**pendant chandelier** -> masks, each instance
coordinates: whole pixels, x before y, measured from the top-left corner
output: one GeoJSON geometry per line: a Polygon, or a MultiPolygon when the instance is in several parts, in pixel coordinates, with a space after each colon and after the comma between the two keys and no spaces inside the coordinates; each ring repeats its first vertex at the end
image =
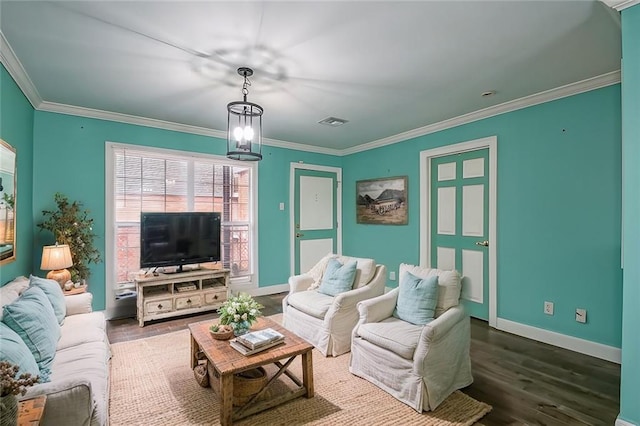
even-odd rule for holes
{"type": "Polygon", "coordinates": [[[262,107],[256,104],[247,101],[248,88],[251,84],[247,77],[253,76],[253,70],[247,67],[239,67],[237,73],[245,78],[242,88],[243,100],[231,102],[227,105],[228,115],[227,138],[227,157],[231,159],[246,161],[258,161],[262,159],[261,149],[262,147],[262,116],[264,111],[262,107]]]}

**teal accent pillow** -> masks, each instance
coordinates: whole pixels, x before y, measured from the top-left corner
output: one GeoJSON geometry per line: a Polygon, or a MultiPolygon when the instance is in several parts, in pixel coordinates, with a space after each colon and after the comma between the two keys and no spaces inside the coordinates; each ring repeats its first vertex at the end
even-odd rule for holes
{"type": "Polygon", "coordinates": [[[423,325],[429,323],[434,319],[436,306],[438,298],[438,275],[422,279],[408,272],[406,272],[401,279],[397,301],[393,316],[410,323],[417,325],[423,325]]]}
{"type": "Polygon", "coordinates": [[[29,287],[18,299],[3,308],[3,322],[19,335],[31,352],[39,368],[41,375],[46,379],[50,373],[50,367],[54,359],[57,343],[60,337],[60,328],[51,304],[43,291],[38,287],[29,287]]]}
{"type": "Polygon", "coordinates": [[[34,357],[24,342],[17,333],[5,324],[0,321],[0,361],[6,361],[19,367],[18,373],[16,377],[18,377],[22,374],[28,373],[34,376],[39,375],[40,372],[34,357]]]}
{"type": "Polygon", "coordinates": [[[45,294],[49,300],[53,308],[56,317],[59,324],[62,325],[66,314],[66,306],[65,297],[58,282],[54,280],[42,278],[31,275],[30,278],[30,286],[39,287],[45,294]]]}
{"type": "Polygon", "coordinates": [[[331,296],[335,296],[341,293],[352,289],[356,273],[356,268],[357,262],[354,260],[343,265],[342,263],[335,259],[329,259],[319,287],[318,292],[331,296]]]}

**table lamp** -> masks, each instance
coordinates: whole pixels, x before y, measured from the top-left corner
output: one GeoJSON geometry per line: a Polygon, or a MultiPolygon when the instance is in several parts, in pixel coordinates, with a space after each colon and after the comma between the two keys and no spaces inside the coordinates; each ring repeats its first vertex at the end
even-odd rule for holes
{"type": "Polygon", "coordinates": [[[73,265],[70,249],[68,245],[59,245],[57,244],[52,246],[44,246],[42,254],[41,269],[50,271],[46,277],[58,282],[64,291],[64,284],[71,279],[71,274],[66,268],[73,265]]]}

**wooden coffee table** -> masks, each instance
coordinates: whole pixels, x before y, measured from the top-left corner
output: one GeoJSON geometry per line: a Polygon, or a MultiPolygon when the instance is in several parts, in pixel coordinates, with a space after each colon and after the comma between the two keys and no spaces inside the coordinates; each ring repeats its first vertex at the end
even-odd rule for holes
{"type": "Polygon", "coordinates": [[[268,318],[261,317],[250,329],[257,330],[270,327],[285,335],[285,343],[250,356],[244,356],[231,347],[228,340],[216,340],[212,338],[208,328],[213,324],[212,320],[190,324],[189,328],[191,336],[191,366],[192,370],[198,363],[198,352],[204,353],[216,372],[219,380],[210,377],[211,386],[216,390],[220,398],[220,423],[224,426],[232,424],[233,420],[237,420],[273,407],[302,396],[309,398],[314,397],[312,354],[313,346],[303,339],[268,318]],[[234,410],[233,403],[233,376],[237,373],[263,366],[273,364],[279,368],[277,372],[270,377],[265,386],[244,405],[234,410]],[[297,387],[283,394],[273,395],[267,399],[261,398],[265,392],[283,373],[290,378],[297,387]],[[302,381],[287,369],[298,355],[301,355],[303,377],[302,381]]]}

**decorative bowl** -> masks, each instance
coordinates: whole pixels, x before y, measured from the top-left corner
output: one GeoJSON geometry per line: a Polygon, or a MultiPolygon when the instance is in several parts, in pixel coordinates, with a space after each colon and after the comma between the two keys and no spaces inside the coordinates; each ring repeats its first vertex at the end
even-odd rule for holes
{"type": "Polygon", "coordinates": [[[210,333],[214,339],[219,340],[228,340],[234,336],[234,332],[233,328],[229,325],[225,325],[213,324],[209,329],[210,333]]]}

